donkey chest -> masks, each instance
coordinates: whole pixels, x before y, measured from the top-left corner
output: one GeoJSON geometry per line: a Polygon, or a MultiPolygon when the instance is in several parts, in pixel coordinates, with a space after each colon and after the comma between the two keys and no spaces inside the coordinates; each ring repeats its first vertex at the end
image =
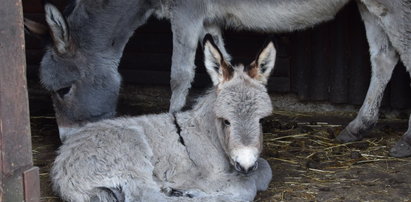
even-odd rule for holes
{"type": "Polygon", "coordinates": [[[163,138],[156,143],[152,148],[153,152],[153,158],[151,161],[154,167],[153,173],[155,177],[159,180],[165,182],[170,182],[174,181],[183,173],[188,173],[193,169],[194,165],[184,145],[180,142],[179,137],[172,133],[170,133],[168,138],[163,138]]]}

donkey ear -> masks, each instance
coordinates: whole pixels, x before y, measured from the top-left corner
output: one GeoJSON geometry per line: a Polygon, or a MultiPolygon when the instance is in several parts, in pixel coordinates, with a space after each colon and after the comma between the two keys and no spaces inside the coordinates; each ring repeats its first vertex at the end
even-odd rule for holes
{"type": "Polygon", "coordinates": [[[261,82],[265,85],[266,85],[271,72],[273,69],[275,64],[276,54],[276,50],[274,46],[273,42],[269,42],[265,48],[259,53],[255,61],[251,63],[250,67],[246,70],[249,76],[261,82]]]}
{"type": "Polygon", "coordinates": [[[214,85],[218,85],[218,84],[231,79],[234,73],[234,69],[232,67],[229,63],[225,61],[221,52],[216,45],[213,40],[211,35],[207,34],[204,39],[203,43],[204,51],[204,61],[206,69],[209,74],[214,85]]]}
{"type": "Polygon", "coordinates": [[[24,18],[24,27],[26,31],[30,34],[38,37],[39,38],[43,38],[45,39],[49,37],[49,30],[47,26],[41,23],[36,22],[26,18],[24,18]]]}
{"type": "Polygon", "coordinates": [[[65,54],[69,52],[71,44],[70,43],[70,39],[68,27],[64,18],[60,11],[54,6],[50,3],[46,3],[45,5],[46,21],[50,28],[50,33],[52,37],[53,41],[54,44],[53,44],[56,51],[61,54],[65,54]]]}

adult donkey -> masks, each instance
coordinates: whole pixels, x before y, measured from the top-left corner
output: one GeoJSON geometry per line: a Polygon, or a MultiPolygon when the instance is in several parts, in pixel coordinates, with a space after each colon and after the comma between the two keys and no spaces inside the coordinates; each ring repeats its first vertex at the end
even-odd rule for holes
{"type": "MultiPolygon", "coordinates": [[[[305,28],[332,19],[335,15],[349,0],[258,0],[254,1],[244,0],[135,0],[127,1],[101,0],[97,1],[83,0],[75,3],[73,12],[67,18],[68,29],[72,31],[73,38],[84,38],[83,33],[87,36],[85,40],[78,44],[80,48],[89,46],[87,41],[92,40],[92,44],[101,47],[97,50],[105,52],[113,40],[113,36],[101,38],[107,30],[114,33],[122,33],[115,30],[127,29],[114,24],[123,18],[135,20],[128,32],[144,23],[149,15],[155,15],[160,18],[166,18],[170,20],[173,34],[173,49],[171,73],[171,82],[172,94],[170,108],[171,112],[178,111],[184,106],[187,94],[194,76],[194,59],[198,41],[202,39],[205,33],[211,33],[222,53],[229,60],[229,56],[225,50],[220,28],[226,27],[241,30],[253,30],[265,32],[286,32],[305,28]],[[102,18],[97,15],[107,12],[102,18]],[[130,15],[136,16],[130,19],[130,15]]],[[[411,52],[409,47],[411,43],[411,2],[407,0],[356,0],[365,26],[370,48],[372,71],[371,83],[364,102],[357,116],[342,132],[337,139],[343,142],[353,141],[362,139],[366,131],[377,122],[379,109],[384,90],[391,77],[392,72],[400,56],[408,71],[411,71],[411,52]]],[[[400,157],[411,155],[411,116],[409,129],[391,151],[391,155],[400,157]]],[[[57,64],[65,66],[70,63],[79,69],[83,69],[84,64],[60,59],[58,63],[52,60],[50,54],[45,56],[42,69],[47,69],[57,64]]],[[[54,73],[44,77],[43,82],[52,90],[56,90],[65,85],[53,85],[58,80],[66,80],[57,75],[62,71],[49,70],[54,73]]],[[[85,101],[79,100],[79,105],[68,105],[68,109],[82,106],[85,111],[92,107],[85,101]]],[[[93,106],[95,110],[101,107],[110,107],[110,103],[105,106],[99,105],[106,95],[103,93],[93,106]]],[[[88,55],[82,54],[82,59],[87,61],[88,66],[98,61],[88,59],[88,55]]],[[[117,61],[104,63],[113,68],[117,67],[117,61]]],[[[62,21],[57,23],[48,23],[60,25],[66,24],[62,21]]],[[[74,118],[79,114],[67,114],[74,118]]],[[[115,54],[117,60],[122,54],[115,54]]],[[[111,103],[111,110],[116,107],[111,103]]],[[[121,23],[122,26],[128,23],[121,23]]]]}
{"type": "Polygon", "coordinates": [[[276,52],[273,43],[269,43],[249,66],[240,65],[233,67],[223,56],[209,35],[205,40],[204,51],[206,68],[214,85],[208,93],[198,99],[192,110],[184,112],[142,116],[131,118],[120,118],[90,123],[79,129],[64,142],[53,165],[51,173],[54,188],[66,201],[88,201],[95,199],[101,201],[123,200],[129,201],[253,201],[257,191],[267,189],[272,176],[271,169],[267,161],[259,157],[262,149],[263,134],[260,120],[272,113],[272,105],[265,85],[274,66],[276,52]]]}
{"type": "Polygon", "coordinates": [[[25,26],[32,32],[43,37],[50,43],[40,65],[40,78],[44,87],[51,92],[54,108],[59,129],[60,139],[63,140],[71,134],[72,130],[85,124],[114,116],[116,112],[116,105],[120,87],[121,79],[117,69],[124,47],[136,28],[140,26],[149,16],[150,7],[142,1],[116,0],[109,1],[103,0],[84,0],[80,1],[72,1],[65,11],[65,16],[55,7],[49,3],[45,3],[45,17],[48,27],[25,18],[25,26]],[[147,12],[134,12],[138,9],[143,9],[147,12]]]}

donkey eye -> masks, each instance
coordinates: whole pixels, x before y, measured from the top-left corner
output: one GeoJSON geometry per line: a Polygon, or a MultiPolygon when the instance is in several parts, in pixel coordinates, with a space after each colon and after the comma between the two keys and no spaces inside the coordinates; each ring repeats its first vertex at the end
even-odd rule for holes
{"type": "Polygon", "coordinates": [[[224,120],[224,124],[227,126],[230,126],[230,122],[228,120],[224,120]]]}
{"type": "Polygon", "coordinates": [[[72,86],[68,87],[62,88],[56,91],[57,94],[62,98],[70,91],[71,87],[72,86]]]}
{"type": "Polygon", "coordinates": [[[261,124],[264,123],[264,119],[262,118],[260,119],[259,120],[260,125],[261,124]]]}

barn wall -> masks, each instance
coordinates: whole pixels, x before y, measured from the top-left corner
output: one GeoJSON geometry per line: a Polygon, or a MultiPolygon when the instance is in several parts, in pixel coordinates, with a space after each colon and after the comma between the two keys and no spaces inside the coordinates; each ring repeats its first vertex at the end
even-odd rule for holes
{"type": "MultiPolygon", "coordinates": [[[[329,101],[333,103],[361,105],[363,101],[368,88],[371,71],[369,59],[368,45],[365,36],[364,27],[354,2],[346,6],[337,16],[335,20],[329,22],[308,30],[285,34],[275,35],[260,34],[251,32],[235,32],[227,30],[224,34],[227,49],[232,55],[235,62],[250,63],[269,36],[275,38],[278,51],[276,66],[268,87],[270,91],[283,93],[290,92],[297,94],[300,99],[306,101],[329,101]]],[[[172,47],[172,35],[169,22],[150,19],[148,23],[137,30],[125,49],[119,69],[126,83],[154,84],[159,85],[168,85],[170,72],[172,47]]],[[[401,63],[396,68],[392,79],[385,93],[383,106],[399,109],[411,108],[411,90],[409,86],[409,77],[401,63]]],[[[32,36],[26,36],[27,50],[28,76],[32,79],[36,79],[39,63],[45,46],[36,38],[32,36]]],[[[23,0],[25,16],[40,21],[44,18],[40,0],[23,0]]],[[[203,67],[201,50],[198,50],[196,60],[197,69],[194,87],[204,87],[210,83],[203,67]]],[[[60,7],[64,7],[64,1],[55,1],[60,7]]]]}
{"type": "MultiPolygon", "coordinates": [[[[290,34],[291,46],[291,82],[292,92],[296,92],[301,100],[327,100],[333,103],[346,103],[360,105],[363,101],[369,85],[371,70],[368,47],[368,43],[365,36],[365,30],[356,6],[354,1],[348,5],[337,15],[335,20],[321,25],[311,30],[290,34]]],[[[411,93],[409,76],[401,62],[396,67],[390,83],[388,84],[383,101],[383,106],[390,106],[397,109],[409,108],[411,103],[411,93]]]]}

